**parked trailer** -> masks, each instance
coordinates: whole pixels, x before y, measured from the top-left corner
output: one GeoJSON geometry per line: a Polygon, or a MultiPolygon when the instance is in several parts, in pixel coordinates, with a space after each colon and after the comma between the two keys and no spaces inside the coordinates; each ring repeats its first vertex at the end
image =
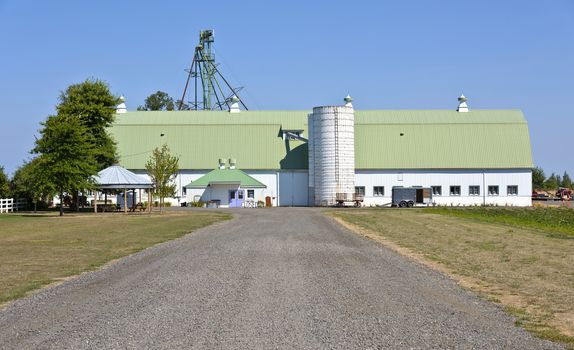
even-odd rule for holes
{"type": "Polygon", "coordinates": [[[427,205],[431,204],[432,200],[432,192],[430,188],[416,187],[392,187],[392,206],[397,206],[402,208],[407,207],[412,207],[416,205],[427,205]]]}
{"type": "Polygon", "coordinates": [[[361,204],[364,200],[364,196],[360,194],[354,193],[356,194],[342,193],[336,193],[336,205],[339,206],[352,206],[359,207],[363,204],[361,204]]]}

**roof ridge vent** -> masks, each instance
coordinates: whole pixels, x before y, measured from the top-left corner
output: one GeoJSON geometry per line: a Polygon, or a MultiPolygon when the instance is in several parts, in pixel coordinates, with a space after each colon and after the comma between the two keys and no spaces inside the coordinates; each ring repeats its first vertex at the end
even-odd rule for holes
{"type": "Polygon", "coordinates": [[[345,105],[345,107],[349,107],[353,108],[352,101],[353,101],[352,97],[348,94],[344,99],[345,105]]]}
{"type": "Polygon", "coordinates": [[[457,108],[457,112],[469,112],[469,109],[467,103],[466,103],[468,99],[463,95],[465,94],[460,94],[462,95],[458,98],[459,104],[457,108]]]}
{"type": "Polygon", "coordinates": [[[235,95],[234,94],[230,100],[231,102],[229,113],[240,113],[241,111],[239,105],[240,99],[235,95]]]}
{"type": "Polygon", "coordinates": [[[121,114],[125,113],[127,112],[127,108],[125,103],[125,99],[123,95],[119,98],[120,102],[121,103],[116,106],[116,113],[121,114]]]}

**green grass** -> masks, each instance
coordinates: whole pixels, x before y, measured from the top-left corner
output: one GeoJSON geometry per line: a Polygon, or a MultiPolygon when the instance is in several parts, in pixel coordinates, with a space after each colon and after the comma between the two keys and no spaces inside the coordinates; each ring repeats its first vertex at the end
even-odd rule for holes
{"type": "Polygon", "coordinates": [[[426,212],[444,215],[474,219],[486,222],[507,224],[513,226],[539,229],[547,231],[546,233],[549,237],[567,239],[574,239],[574,209],[568,208],[544,207],[521,208],[505,207],[480,207],[458,208],[439,207],[425,209],[426,212]]]}
{"type": "Polygon", "coordinates": [[[43,213],[38,215],[8,214],[0,214],[0,304],[23,296],[31,291],[61,279],[95,269],[110,261],[142,250],[153,245],[180,237],[188,233],[216,222],[232,218],[229,214],[207,211],[193,211],[195,212],[126,215],[118,213],[110,214],[82,214],[57,217],[57,213],[43,213]]]}

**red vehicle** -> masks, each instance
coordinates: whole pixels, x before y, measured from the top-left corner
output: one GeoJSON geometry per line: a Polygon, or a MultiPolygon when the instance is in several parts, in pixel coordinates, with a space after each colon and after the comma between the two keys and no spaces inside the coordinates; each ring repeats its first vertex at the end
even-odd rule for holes
{"type": "Polygon", "coordinates": [[[556,197],[561,200],[571,200],[573,196],[574,192],[570,189],[566,188],[559,188],[557,192],[556,193],[556,197]]]}

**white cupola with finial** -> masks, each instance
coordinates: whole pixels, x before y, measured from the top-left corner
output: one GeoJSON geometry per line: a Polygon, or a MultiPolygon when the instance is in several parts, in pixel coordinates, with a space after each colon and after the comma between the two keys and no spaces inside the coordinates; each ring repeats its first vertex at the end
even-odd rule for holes
{"type": "Polygon", "coordinates": [[[348,94],[344,99],[345,103],[345,107],[349,107],[353,108],[352,101],[353,101],[352,97],[348,94]]]}
{"type": "Polygon", "coordinates": [[[120,114],[125,113],[127,112],[127,108],[125,103],[125,99],[124,96],[120,96],[120,105],[119,103],[116,107],[116,113],[120,114]]]}
{"type": "Polygon", "coordinates": [[[467,99],[463,94],[458,98],[459,104],[457,108],[457,112],[469,112],[469,109],[467,103],[467,99]]]}
{"type": "Polygon", "coordinates": [[[241,111],[239,105],[240,99],[235,95],[234,94],[230,101],[231,103],[229,111],[231,113],[240,113],[241,111]]]}

